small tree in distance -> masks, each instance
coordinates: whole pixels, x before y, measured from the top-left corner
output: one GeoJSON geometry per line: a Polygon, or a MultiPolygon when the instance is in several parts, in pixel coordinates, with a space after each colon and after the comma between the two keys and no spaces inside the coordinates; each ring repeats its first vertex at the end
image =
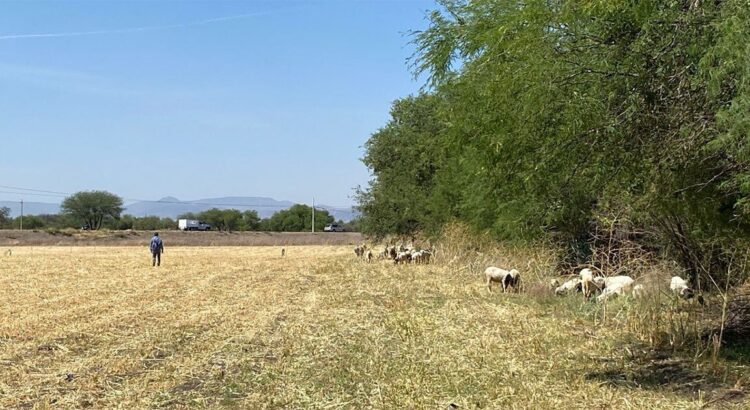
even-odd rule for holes
{"type": "Polygon", "coordinates": [[[7,207],[0,207],[0,227],[1,227],[7,224],[10,218],[10,209],[7,207]]]}
{"type": "MultiPolygon", "coordinates": [[[[312,209],[309,205],[296,204],[288,209],[279,211],[275,213],[268,219],[263,221],[263,229],[272,231],[295,232],[311,231],[311,217],[312,209]]],[[[316,209],[315,214],[315,230],[319,232],[323,230],[324,226],[335,221],[327,210],[316,209]]]]}
{"type": "Polygon", "coordinates": [[[86,224],[90,229],[95,230],[101,227],[103,221],[111,219],[118,219],[123,210],[123,200],[117,195],[104,191],[82,191],[65,198],[61,205],[61,212],[74,218],[86,224]]]}

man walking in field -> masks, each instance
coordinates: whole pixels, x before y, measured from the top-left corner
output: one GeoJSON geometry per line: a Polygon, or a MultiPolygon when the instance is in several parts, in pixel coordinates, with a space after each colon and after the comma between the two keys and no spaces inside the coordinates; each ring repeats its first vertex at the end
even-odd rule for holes
{"type": "Polygon", "coordinates": [[[161,253],[164,251],[163,242],[159,236],[157,231],[152,238],[150,244],[150,249],[153,258],[152,262],[152,266],[160,266],[161,253]]]}

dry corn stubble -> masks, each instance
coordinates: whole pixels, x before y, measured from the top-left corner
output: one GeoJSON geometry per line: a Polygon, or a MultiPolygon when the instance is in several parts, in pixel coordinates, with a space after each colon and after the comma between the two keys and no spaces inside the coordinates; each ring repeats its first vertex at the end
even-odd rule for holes
{"type": "Polygon", "coordinates": [[[0,407],[112,408],[203,407],[384,408],[388,407],[439,408],[453,403],[463,408],[699,408],[703,403],[693,394],[679,393],[667,387],[620,385],[589,376],[609,369],[612,361],[623,361],[613,347],[624,330],[597,326],[560,311],[571,302],[534,303],[524,294],[488,294],[478,274],[457,273],[452,265],[396,265],[383,259],[369,264],[355,258],[349,247],[303,246],[288,248],[284,258],[276,247],[212,247],[168,248],[161,267],[152,269],[147,249],[128,247],[51,247],[15,248],[12,257],[0,260],[0,407]]]}

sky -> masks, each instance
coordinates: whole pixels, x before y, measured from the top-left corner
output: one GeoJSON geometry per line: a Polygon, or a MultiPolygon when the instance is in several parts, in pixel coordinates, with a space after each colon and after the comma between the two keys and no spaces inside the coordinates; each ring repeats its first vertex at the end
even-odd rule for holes
{"type": "Polygon", "coordinates": [[[342,206],[354,204],[353,187],[366,185],[371,176],[361,161],[365,140],[388,121],[391,101],[418,92],[424,83],[413,78],[406,61],[413,52],[408,31],[426,28],[425,12],[436,7],[432,1],[42,1],[0,1],[0,200],[59,202],[61,197],[24,194],[8,186],[67,193],[95,189],[107,190],[127,199],[157,199],[170,195],[183,200],[229,196],[266,196],[281,200],[342,206]]]}

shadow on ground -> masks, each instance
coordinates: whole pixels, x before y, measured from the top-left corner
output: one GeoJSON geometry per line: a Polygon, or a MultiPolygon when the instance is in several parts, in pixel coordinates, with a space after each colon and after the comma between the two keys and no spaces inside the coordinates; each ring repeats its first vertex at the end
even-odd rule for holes
{"type": "Polygon", "coordinates": [[[692,360],[673,356],[669,351],[646,350],[641,346],[632,346],[624,349],[629,355],[618,358],[600,358],[592,359],[598,362],[599,370],[586,372],[585,378],[589,380],[595,380],[607,385],[624,388],[639,388],[655,390],[668,390],[680,395],[688,396],[695,400],[702,399],[706,405],[730,404],[744,402],[746,394],[741,386],[730,386],[725,383],[706,366],[699,366],[692,360]]]}

